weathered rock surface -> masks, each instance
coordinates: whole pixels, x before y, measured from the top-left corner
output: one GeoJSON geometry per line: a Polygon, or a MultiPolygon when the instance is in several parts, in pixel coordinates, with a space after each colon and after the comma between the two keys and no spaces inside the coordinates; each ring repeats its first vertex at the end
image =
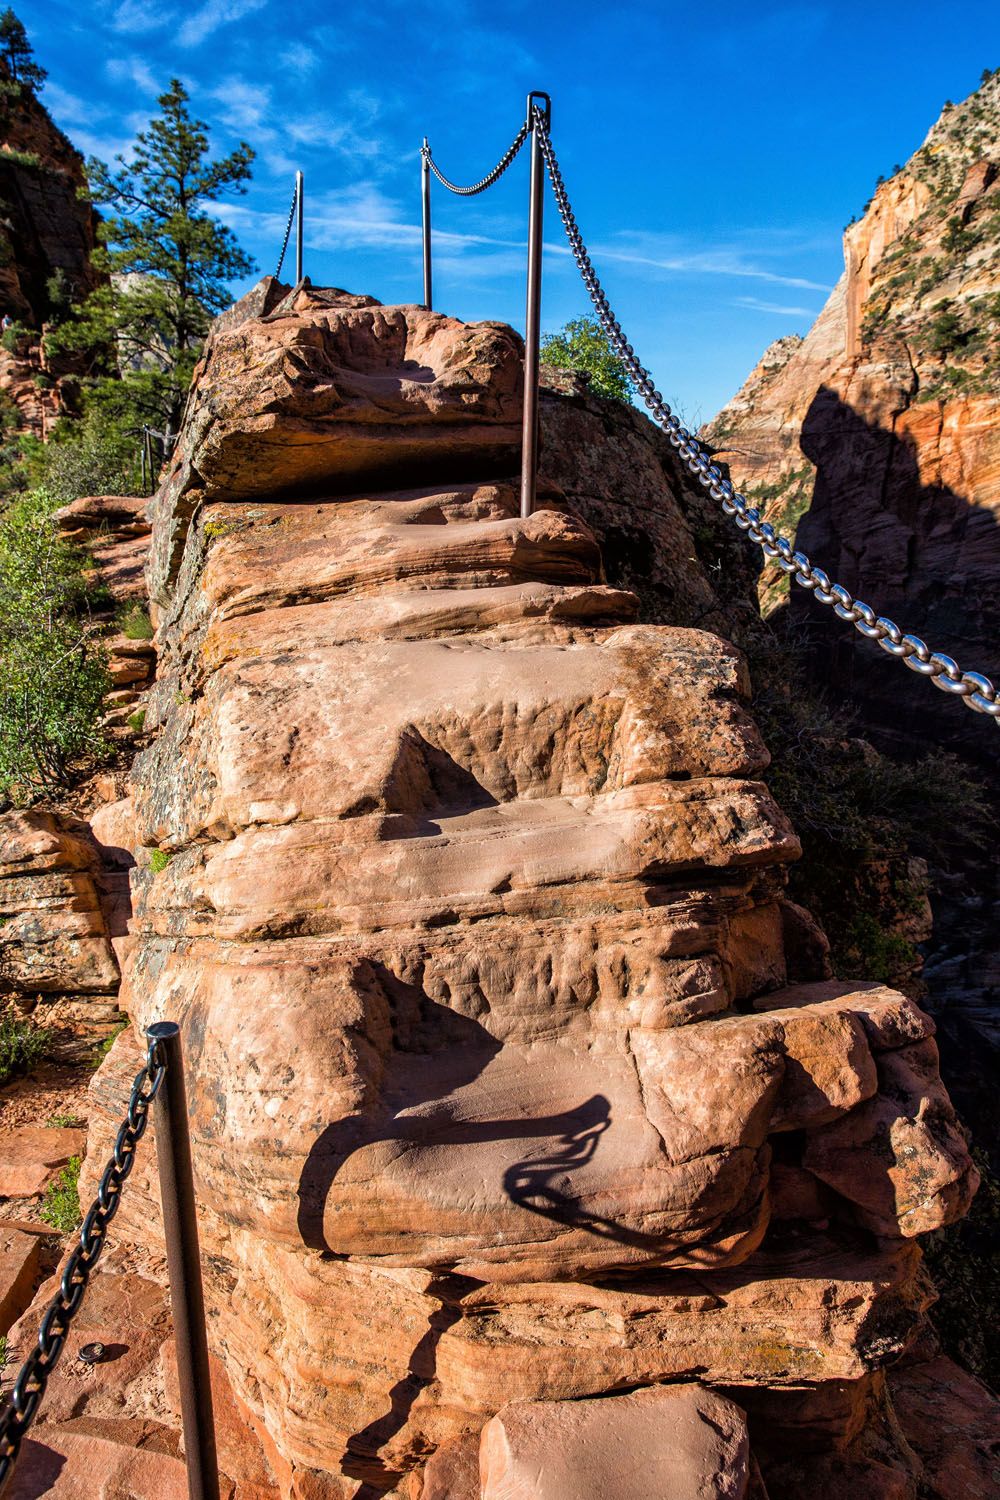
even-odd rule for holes
{"type": "Polygon", "coordinates": [[[111,496],[81,497],[55,513],[55,521],[62,536],[85,549],[94,561],[100,582],[119,600],[135,600],[146,603],[147,593],[144,572],[148,553],[151,525],[147,515],[148,500],[141,497],[111,496]]]}
{"type": "Polygon", "coordinates": [[[652,1500],[744,1500],[748,1487],[749,1447],[744,1416],[732,1403],[695,1385],[655,1387],[601,1401],[515,1403],[504,1407],[484,1428],[480,1442],[481,1500],[632,1500],[640,1494],[652,1500]]]}
{"type": "Polygon", "coordinates": [[[102,897],[104,874],[100,854],[85,823],[41,809],[0,813],[0,998],[7,998],[62,1036],[69,1045],[80,1028],[100,1037],[118,1014],[117,995],[120,978],[102,897]]]}
{"type": "MultiPolygon", "coordinates": [[[[147,715],[155,737],[134,768],[130,808],[114,811],[120,847],[137,851],[123,997],[137,1029],[168,1015],[184,1029],[212,1343],[240,1402],[270,1442],[283,1495],[313,1500],[391,1492],[441,1447],[480,1432],[505,1401],[565,1403],[681,1381],[789,1397],[800,1429],[804,1393],[861,1387],[910,1346],[930,1297],[913,1235],[962,1213],[976,1178],[934,1068],[929,1018],[880,986],[788,985],[782,869],[798,853],[795,835],[757,777],[767,754],[742,703],[746,675],[734,648],[698,630],[636,624],[637,596],[606,581],[593,532],[560,501],[523,521],[502,473],[516,429],[516,345],[507,333],[303,288],[285,301],[265,282],[213,334],[175,466],[152,508],[160,670],[147,715]],[[838,1131],[863,1145],[854,1178],[838,1131]]],[[[136,1065],[136,1037],[124,1035],[97,1075],[85,1190],[92,1186],[136,1065]]],[[[158,1207],[148,1159],[132,1173],[115,1232],[139,1245],[155,1239],[158,1207]]],[[[838,1398],[820,1421],[842,1441],[865,1401],[838,1398]]]]}

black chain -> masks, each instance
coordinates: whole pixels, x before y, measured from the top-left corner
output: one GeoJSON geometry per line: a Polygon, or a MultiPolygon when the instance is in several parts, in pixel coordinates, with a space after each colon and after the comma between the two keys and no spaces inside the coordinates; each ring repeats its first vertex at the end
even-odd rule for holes
{"type": "Polygon", "coordinates": [[[530,125],[526,119],[510,146],[490,173],[478,182],[468,186],[458,186],[444,176],[433,160],[430,145],[424,145],[421,149],[421,154],[430,169],[441,184],[454,194],[467,197],[477,195],[492,186],[503,174],[515,159],[530,132],[530,125]]]}
{"type": "Polygon", "coordinates": [[[991,717],[1000,725],[1000,694],[989,678],[977,672],[963,671],[951,657],[933,650],[916,634],[906,634],[890,618],[877,616],[873,608],[836,583],[783,535],[779,535],[713,462],[709,453],[681,423],[657,389],[623,332],[594,269],[573,212],[550,137],[544,112],[532,105],[532,119],[570,247],[605,334],[622,361],[643,400],[689,470],[740,529],[804,589],[892,656],[899,658],[914,672],[929,677],[937,688],[960,697],[968,708],[991,717]]]}
{"type": "Polygon", "coordinates": [[[295,187],[292,198],[282,245],[274,277],[275,281],[279,279],[288,246],[298,198],[298,186],[295,187]]]}
{"type": "Polygon", "coordinates": [[[135,1077],[125,1117],[117,1134],[114,1149],[102,1175],[96,1198],[85,1216],[79,1232],[79,1241],[65,1264],[58,1293],[41,1319],[36,1345],[20,1369],[9,1402],[0,1415],[0,1489],[12,1471],[25,1436],[34,1419],[45,1392],[50,1375],[61,1354],[73,1320],[80,1307],[91,1276],[103,1250],[108,1227],[118,1210],[122,1187],[133,1169],[136,1146],[147,1128],[150,1106],[160,1089],[166,1069],[160,1058],[160,1043],[155,1040],[149,1044],[145,1066],[135,1077]]]}

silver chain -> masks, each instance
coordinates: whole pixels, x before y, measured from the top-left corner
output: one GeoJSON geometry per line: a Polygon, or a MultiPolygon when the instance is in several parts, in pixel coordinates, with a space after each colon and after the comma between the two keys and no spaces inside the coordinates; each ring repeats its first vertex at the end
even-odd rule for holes
{"type": "Polygon", "coordinates": [[[112,1154],[101,1177],[97,1195],[82,1222],[78,1242],[68,1258],[60,1282],[60,1290],[41,1319],[36,1345],[22,1366],[13,1387],[10,1402],[0,1414],[0,1489],[12,1470],[24,1438],[35,1417],[53,1369],[63,1349],[72,1321],[79,1309],[92,1274],[104,1247],[107,1230],[119,1207],[122,1187],[133,1169],[136,1146],[148,1127],[149,1107],[158,1094],[166,1069],[160,1058],[160,1043],[154,1039],[149,1045],[145,1065],[135,1078],[124,1120],[119,1129],[112,1154]]]}
{"type": "Polygon", "coordinates": [[[298,196],[298,187],[296,186],[292,199],[280,254],[274,276],[275,281],[279,279],[288,245],[295,213],[298,196]]]}
{"type": "Polygon", "coordinates": [[[902,659],[913,672],[929,677],[940,690],[961,697],[968,708],[1000,720],[1000,700],[991,679],[979,673],[961,670],[952,658],[940,652],[933,652],[919,636],[904,633],[893,620],[875,614],[874,609],[837,583],[770,525],[733,485],[694,436],[686,430],[657,389],[626,338],[594,270],[571,207],[542,110],[533,105],[532,117],[570,247],[603,329],[647,406],[688,468],[737,526],[804,589],[892,656],[902,659]]]}
{"type": "Polygon", "coordinates": [[[504,173],[514,160],[528,136],[530,129],[529,123],[525,121],[510,146],[490,173],[478,182],[468,186],[458,186],[445,177],[437,166],[433,159],[430,146],[426,145],[421,148],[422,157],[441,184],[454,194],[467,197],[477,195],[492,186],[504,173]]]}

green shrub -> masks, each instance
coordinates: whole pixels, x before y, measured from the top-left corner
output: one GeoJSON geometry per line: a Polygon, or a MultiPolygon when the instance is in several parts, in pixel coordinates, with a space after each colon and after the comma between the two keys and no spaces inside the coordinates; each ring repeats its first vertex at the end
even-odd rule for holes
{"type": "Polygon", "coordinates": [[[123,611],[118,620],[118,627],[127,639],[148,641],[153,639],[154,631],[147,611],[138,604],[133,604],[123,611]]]}
{"type": "Polygon", "coordinates": [[[154,874],[160,873],[167,868],[171,861],[172,855],[167,851],[160,849],[154,849],[151,854],[150,859],[150,868],[154,874]]]}
{"type": "Polygon", "coordinates": [[[21,323],[16,321],[0,335],[0,343],[8,353],[17,354],[27,331],[21,323]]]}
{"type": "Polygon", "coordinates": [[[78,1184],[82,1161],[81,1156],[74,1156],[59,1172],[46,1189],[40,1210],[40,1217],[63,1235],[68,1235],[76,1229],[81,1219],[78,1184]]]}
{"type": "Polygon", "coordinates": [[[139,435],[123,422],[95,407],[83,419],[60,421],[52,440],[37,452],[31,465],[30,478],[37,487],[44,488],[58,508],[84,496],[106,494],[135,494],[139,488],[139,435]]]}
{"type": "Polygon", "coordinates": [[[127,720],[128,727],[137,735],[142,733],[144,729],[146,714],[145,708],[138,710],[129,716],[127,720]]]}
{"type": "Polygon", "coordinates": [[[921,1244],[940,1299],[930,1314],[947,1353],[996,1390],[1000,1388],[1000,1347],[991,1332],[1000,1324],[1000,1261],[995,1252],[1000,1233],[1000,1184],[984,1152],[974,1147],[972,1153],[983,1179],[968,1216],[956,1224],[922,1237],[921,1244]]]}
{"type": "Polygon", "coordinates": [[[52,518],[54,498],[46,491],[31,491],[15,500],[0,517],[0,793],[22,800],[39,789],[70,785],[74,763],[102,754],[108,745],[101,724],[104,697],[110,686],[104,653],[95,640],[87,618],[87,588],[82,556],[59,536],[52,518]]]}
{"type": "Polygon", "coordinates": [[[48,1032],[44,1029],[18,1017],[8,1009],[0,1013],[0,1086],[17,1075],[28,1073],[46,1054],[48,1046],[48,1032]]]}
{"type": "Polygon", "coordinates": [[[82,1117],[72,1114],[60,1113],[53,1116],[47,1121],[47,1125],[51,1128],[81,1128],[87,1123],[82,1117]]]}
{"type": "Polygon", "coordinates": [[[961,319],[953,310],[946,308],[931,322],[928,333],[928,346],[933,353],[943,357],[959,348],[966,341],[961,319]]]}
{"type": "Polygon", "coordinates": [[[129,1025],[127,1018],[123,1018],[115,1026],[111,1033],[95,1045],[94,1051],[95,1055],[94,1062],[94,1068],[99,1067],[101,1063],[108,1054],[117,1038],[129,1025]]]}
{"type": "Polygon", "coordinates": [[[624,363],[613,350],[606,335],[595,318],[581,317],[567,322],[559,333],[542,336],[541,342],[541,361],[553,367],[576,370],[589,376],[591,388],[598,394],[626,401],[630,399],[633,387],[624,363]]]}

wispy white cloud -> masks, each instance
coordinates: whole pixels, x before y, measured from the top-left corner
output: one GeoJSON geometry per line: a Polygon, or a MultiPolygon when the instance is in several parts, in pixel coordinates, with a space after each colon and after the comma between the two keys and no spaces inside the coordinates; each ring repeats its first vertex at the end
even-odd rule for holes
{"type": "Polygon", "coordinates": [[[164,85],[163,81],[157,79],[144,59],[137,55],[132,54],[127,56],[109,58],[106,64],[106,70],[109,77],[118,82],[130,82],[143,93],[158,94],[164,85]]]}
{"type": "Polygon", "coordinates": [[[799,306],[792,306],[775,303],[763,300],[750,296],[744,296],[734,299],[733,305],[762,312],[814,319],[817,315],[817,310],[799,306]]]}
{"type": "Polygon", "coordinates": [[[102,111],[95,109],[94,104],[63,88],[51,80],[46,83],[45,102],[50,111],[64,129],[78,130],[92,124],[96,115],[102,111]]]}
{"type": "Polygon", "coordinates": [[[261,132],[266,140],[275,139],[275,133],[268,122],[271,114],[271,91],[269,86],[251,83],[239,76],[231,76],[224,79],[211,90],[211,96],[222,105],[221,117],[224,123],[238,130],[250,130],[261,132]]]}
{"type": "Polygon", "coordinates": [[[268,0],[208,0],[188,16],[179,31],[178,40],[182,47],[193,47],[199,45],[222,26],[239,20],[262,9],[268,0]]]}
{"type": "Polygon", "coordinates": [[[594,252],[603,259],[642,266],[671,273],[681,273],[753,279],[780,285],[828,293],[830,289],[828,285],[805,278],[770,269],[745,260],[740,252],[724,246],[696,249],[678,248],[671,253],[659,254],[647,254],[607,247],[594,252]]]}
{"type": "Polygon", "coordinates": [[[158,30],[172,21],[174,17],[174,10],[157,3],[157,0],[122,0],[111,20],[112,30],[128,34],[139,34],[158,30]]]}
{"type": "Polygon", "coordinates": [[[279,55],[279,63],[289,71],[299,74],[309,74],[319,65],[320,59],[318,52],[313,48],[301,41],[294,41],[284,48],[279,55]]]}

